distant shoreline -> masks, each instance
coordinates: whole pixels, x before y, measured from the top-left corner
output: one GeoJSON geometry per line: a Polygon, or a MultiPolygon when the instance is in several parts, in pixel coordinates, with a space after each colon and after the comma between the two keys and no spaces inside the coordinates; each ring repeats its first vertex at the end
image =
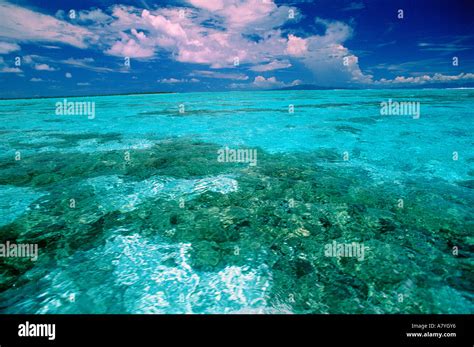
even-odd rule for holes
{"type": "MultiPolygon", "coordinates": [[[[434,87],[430,86],[418,87],[414,86],[410,88],[401,87],[395,88],[341,88],[326,88],[322,87],[318,88],[296,89],[285,88],[257,90],[238,90],[212,91],[216,93],[233,92],[281,92],[304,91],[358,91],[387,90],[396,91],[419,90],[472,90],[474,87],[469,86],[467,87],[434,87]]],[[[17,97],[0,97],[0,101],[9,100],[20,100],[43,99],[79,98],[92,97],[120,96],[139,95],[168,94],[177,94],[196,93],[191,91],[186,92],[142,92],[120,93],[85,95],[47,96],[17,97]]]]}

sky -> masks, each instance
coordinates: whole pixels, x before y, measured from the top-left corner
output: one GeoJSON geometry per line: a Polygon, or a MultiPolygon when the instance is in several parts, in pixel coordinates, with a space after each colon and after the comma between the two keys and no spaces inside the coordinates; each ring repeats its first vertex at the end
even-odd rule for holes
{"type": "Polygon", "coordinates": [[[151,1],[106,0],[56,1],[32,0],[0,1],[0,98],[21,97],[83,95],[169,91],[174,92],[264,90],[308,85],[339,88],[457,87],[474,86],[474,0],[352,0],[295,0],[291,1],[265,0],[185,0],[151,1]]]}

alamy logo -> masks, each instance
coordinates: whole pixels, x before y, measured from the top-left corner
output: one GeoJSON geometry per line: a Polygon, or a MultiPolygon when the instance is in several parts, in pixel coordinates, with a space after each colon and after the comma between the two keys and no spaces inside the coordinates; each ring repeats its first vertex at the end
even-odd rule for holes
{"type": "Polygon", "coordinates": [[[227,147],[217,150],[218,156],[217,161],[219,162],[242,163],[249,163],[250,166],[257,166],[257,149],[230,149],[227,147]]]}
{"type": "Polygon", "coordinates": [[[20,257],[29,258],[33,261],[36,261],[38,257],[38,244],[19,244],[11,243],[8,241],[4,244],[0,244],[0,257],[20,257]]]}
{"type": "Polygon", "coordinates": [[[325,249],[324,253],[326,257],[355,257],[359,261],[364,260],[365,248],[364,244],[356,242],[348,243],[339,243],[334,240],[333,242],[325,245],[325,249]]]}
{"type": "Polygon", "coordinates": [[[20,324],[18,327],[18,337],[48,337],[48,340],[55,340],[55,324],[40,324],[30,323],[26,320],[25,324],[20,324]]]}
{"type": "Polygon", "coordinates": [[[381,106],[380,113],[382,115],[406,115],[413,116],[413,119],[417,119],[420,118],[420,102],[410,101],[402,101],[398,102],[391,99],[389,99],[387,103],[386,101],[380,103],[380,108],[381,106]]]}
{"type": "Polygon", "coordinates": [[[56,115],[86,115],[90,119],[95,119],[95,102],[75,101],[68,101],[67,99],[63,99],[63,102],[57,102],[55,106],[56,106],[56,112],[55,110],[56,115]]]}

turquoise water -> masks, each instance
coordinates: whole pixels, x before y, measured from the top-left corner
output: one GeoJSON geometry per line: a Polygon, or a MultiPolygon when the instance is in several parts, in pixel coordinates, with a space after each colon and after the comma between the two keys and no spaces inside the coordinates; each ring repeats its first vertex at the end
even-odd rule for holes
{"type": "Polygon", "coordinates": [[[0,100],[0,237],[2,242],[38,244],[40,254],[36,263],[24,258],[0,258],[0,310],[4,313],[474,313],[473,235],[474,177],[473,123],[474,90],[356,90],[163,94],[71,98],[67,101],[95,102],[95,119],[82,115],[55,115],[55,104],[62,99],[0,100]],[[388,100],[420,102],[420,119],[407,115],[380,115],[380,103],[388,100]],[[324,246],[333,242],[363,244],[366,248],[364,259],[325,256],[324,246]],[[218,161],[218,150],[224,148],[257,150],[257,165],[218,161]],[[289,104],[294,105],[294,113],[288,113],[289,104]]]}

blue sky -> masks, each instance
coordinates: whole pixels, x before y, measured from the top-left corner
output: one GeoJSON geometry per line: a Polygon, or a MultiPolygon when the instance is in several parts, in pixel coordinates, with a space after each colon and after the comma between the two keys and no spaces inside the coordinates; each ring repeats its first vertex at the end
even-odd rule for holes
{"type": "Polygon", "coordinates": [[[335,87],[382,88],[422,86],[472,86],[474,82],[474,2],[470,0],[421,0],[413,1],[379,0],[363,1],[317,0],[313,1],[233,0],[127,1],[45,1],[37,0],[8,2],[0,1],[0,97],[19,97],[167,91],[189,92],[194,91],[256,90],[289,87],[304,84],[335,87]]]}

